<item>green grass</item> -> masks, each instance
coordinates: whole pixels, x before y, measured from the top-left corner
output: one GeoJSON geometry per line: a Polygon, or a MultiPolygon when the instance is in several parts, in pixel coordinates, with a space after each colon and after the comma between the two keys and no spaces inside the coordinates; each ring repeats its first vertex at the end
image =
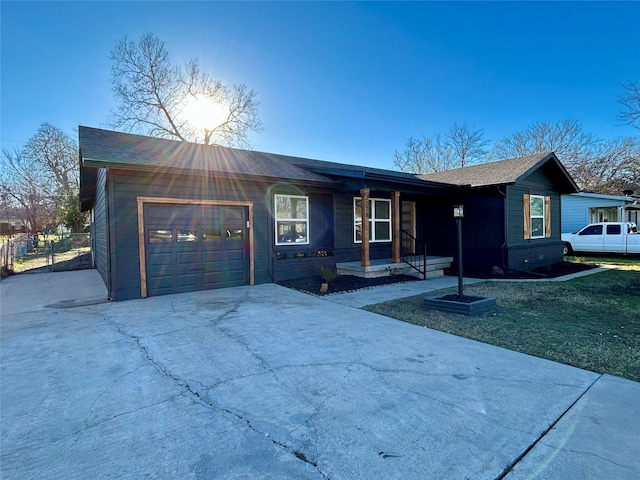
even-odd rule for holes
{"type": "MultiPolygon", "coordinates": [[[[496,297],[499,312],[478,317],[470,317],[427,310],[423,305],[424,295],[368,306],[367,310],[404,321],[593,371],[623,377],[640,382],[640,258],[623,263],[620,268],[563,282],[499,282],[489,281],[465,287],[465,294],[496,297]]],[[[613,264],[608,257],[604,263],[613,264]]]]}
{"type": "Polygon", "coordinates": [[[595,265],[610,265],[615,266],[618,268],[640,271],[640,255],[615,255],[601,256],[594,254],[582,254],[584,255],[566,256],[565,260],[569,262],[590,264],[595,265]]]}

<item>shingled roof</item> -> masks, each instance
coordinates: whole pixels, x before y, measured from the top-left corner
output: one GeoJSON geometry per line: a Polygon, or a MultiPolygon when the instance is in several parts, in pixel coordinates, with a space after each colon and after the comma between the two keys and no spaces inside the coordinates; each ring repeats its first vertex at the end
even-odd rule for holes
{"type": "Polygon", "coordinates": [[[539,154],[423,175],[417,175],[396,171],[247,150],[191,143],[79,126],[79,139],[81,160],[84,172],[81,176],[81,183],[87,186],[86,200],[90,201],[93,181],[91,171],[97,167],[111,167],[148,170],[183,171],[234,176],[266,177],[301,182],[309,182],[338,186],[343,179],[379,180],[390,183],[438,190],[455,186],[467,186],[476,187],[518,183],[538,168],[553,169],[561,183],[563,193],[573,193],[579,190],[554,153],[539,154]]]}
{"type": "Polygon", "coordinates": [[[323,183],[333,183],[330,179],[297,166],[296,158],[280,155],[184,142],[79,126],[79,142],[82,165],[86,167],[114,167],[140,169],[152,168],[154,169],[192,171],[234,175],[269,177],[323,183]]]}
{"type": "Polygon", "coordinates": [[[118,168],[140,170],[191,172],[198,174],[216,174],[232,177],[250,177],[269,178],[299,182],[308,182],[341,188],[345,179],[355,179],[364,183],[368,181],[381,181],[391,185],[401,185],[421,189],[443,190],[452,186],[421,179],[416,175],[397,171],[262,152],[209,145],[205,145],[80,126],[79,137],[81,167],[81,202],[83,210],[91,207],[95,194],[96,168],[118,168]]]}
{"type": "Polygon", "coordinates": [[[519,183],[536,170],[544,167],[548,164],[559,173],[563,181],[563,186],[567,193],[573,193],[578,191],[576,184],[553,152],[532,155],[503,160],[427,174],[418,175],[423,180],[446,183],[452,185],[477,187],[514,184],[519,183]]]}
{"type": "Polygon", "coordinates": [[[154,169],[192,171],[230,175],[269,177],[289,180],[314,182],[328,184],[335,184],[338,178],[354,178],[383,180],[389,182],[441,188],[446,186],[419,179],[417,175],[397,171],[269,153],[208,145],[204,145],[80,126],[79,131],[79,139],[81,159],[83,167],[113,167],[139,169],[154,169]]]}

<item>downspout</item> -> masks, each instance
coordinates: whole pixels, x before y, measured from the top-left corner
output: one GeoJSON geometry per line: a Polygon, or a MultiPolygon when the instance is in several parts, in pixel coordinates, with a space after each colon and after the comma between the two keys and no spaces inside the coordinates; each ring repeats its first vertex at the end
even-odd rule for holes
{"type": "Polygon", "coordinates": [[[508,269],[506,258],[507,252],[507,236],[508,214],[508,197],[506,193],[506,185],[504,193],[501,189],[500,186],[496,186],[498,192],[504,197],[503,206],[503,242],[501,248],[502,268],[505,273],[508,269]]]}

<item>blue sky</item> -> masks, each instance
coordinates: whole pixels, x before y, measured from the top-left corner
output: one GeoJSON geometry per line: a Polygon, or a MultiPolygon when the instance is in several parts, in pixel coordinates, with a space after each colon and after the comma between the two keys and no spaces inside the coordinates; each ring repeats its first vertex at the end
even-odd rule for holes
{"type": "Polygon", "coordinates": [[[257,91],[264,131],[251,139],[256,150],[392,169],[394,150],[402,150],[408,137],[446,131],[455,121],[484,129],[486,139],[493,141],[523,129],[535,121],[581,120],[585,130],[604,138],[638,135],[638,130],[618,123],[620,81],[640,80],[640,2],[441,2],[318,2],[13,2],[1,1],[1,148],[20,148],[46,121],[75,136],[78,124],[104,128],[115,102],[111,91],[109,51],[124,34],[135,40],[148,31],[163,39],[175,64],[197,57],[204,71],[228,84],[242,83],[257,91]]]}

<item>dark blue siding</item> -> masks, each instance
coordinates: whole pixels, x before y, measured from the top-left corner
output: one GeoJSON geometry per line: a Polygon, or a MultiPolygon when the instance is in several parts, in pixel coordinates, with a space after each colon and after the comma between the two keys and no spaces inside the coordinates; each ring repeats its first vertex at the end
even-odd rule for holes
{"type": "Polygon", "coordinates": [[[92,243],[94,259],[94,265],[109,290],[109,277],[108,242],[106,196],[106,183],[107,173],[106,169],[102,168],[97,170],[97,178],[95,200],[93,208],[92,235],[92,243]]]}
{"type": "Polygon", "coordinates": [[[232,184],[227,179],[209,178],[187,175],[174,175],[127,171],[114,169],[110,171],[112,184],[110,203],[113,207],[109,213],[113,223],[113,242],[111,246],[113,277],[114,300],[122,300],[140,297],[140,273],[137,212],[137,196],[146,197],[253,202],[254,214],[254,237],[255,283],[263,283],[272,281],[269,271],[271,214],[269,210],[267,191],[263,184],[237,181],[232,184]]]}
{"type": "Polygon", "coordinates": [[[508,255],[507,267],[518,270],[548,266],[563,261],[563,244],[561,240],[561,207],[560,194],[555,190],[553,182],[541,172],[535,172],[539,175],[529,177],[527,181],[507,188],[508,220],[507,241],[508,245],[508,255]],[[523,194],[549,196],[551,200],[551,237],[542,239],[524,239],[523,194]]]}

